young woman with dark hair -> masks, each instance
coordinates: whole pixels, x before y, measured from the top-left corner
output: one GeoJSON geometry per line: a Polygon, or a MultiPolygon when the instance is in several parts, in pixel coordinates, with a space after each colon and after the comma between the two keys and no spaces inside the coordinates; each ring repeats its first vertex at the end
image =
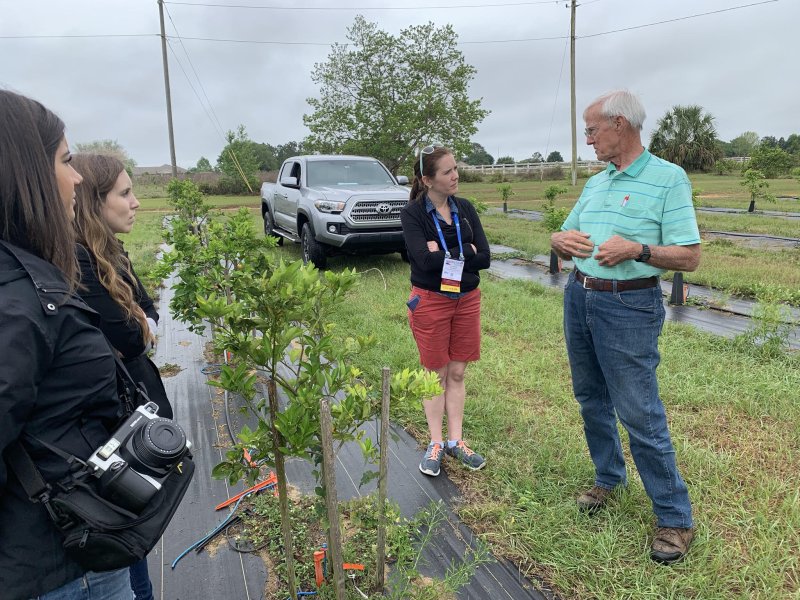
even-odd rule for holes
{"type": "MultiPolygon", "coordinates": [[[[160,417],[172,418],[173,413],[157,367],[147,355],[154,342],[154,334],[159,316],[152,301],[137,276],[122,243],[116,235],[131,232],[139,203],[132,189],[132,182],[122,162],[118,158],[102,155],[78,154],[73,157],[74,166],[83,175],[83,182],[78,185],[74,224],[77,238],[77,253],[81,275],[79,293],[85,302],[99,314],[101,319],[99,327],[117,352],[134,380],[144,385],[150,399],[158,404],[160,417]]],[[[131,584],[136,600],[153,600],[152,588],[146,563],[144,559],[131,567],[131,584]]]]}
{"type": "Polygon", "coordinates": [[[152,301],[140,281],[117,235],[130,232],[134,226],[136,211],[140,204],[132,189],[132,182],[121,161],[111,156],[82,154],[76,154],[73,163],[83,176],[83,182],[76,187],[77,198],[74,223],[78,245],[77,252],[81,275],[81,285],[78,292],[87,304],[101,315],[100,327],[119,354],[134,380],[143,383],[150,399],[158,404],[160,417],[172,418],[173,414],[158,369],[148,357],[148,352],[153,346],[159,316],[152,301]]]}
{"type": "Polygon", "coordinates": [[[39,103],[15,93],[0,89],[0,338],[8,345],[0,369],[0,465],[0,589],[5,600],[24,600],[34,597],[44,600],[129,600],[133,597],[127,569],[96,573],[86,571],[65,554],[62,537],[43,504],[31,502],[6,460],[8,449],[20,442],[46,481],[53,484],[68,475],[70,464],[44,445],[48,444],[84,460],[109,439],[121,415],[114,358],[102,333],[96,327],[96,315],[74,292],[78,281],[71,221],[74,215],[75,187],[82,179],[73,167],[61,120],[39,103]]]}
{"type": "Polygon", "coordinates": [[[438,476],[444,454],[450,455],[472,471],[485,467],[485,459],[468,447],[462,438],[465,395],[464,373],[468,363],[480,358],[480,271],[490,266],[489,246],[476,210],[470,202],[454,195],[458,192],[458,169],[452,152],[445,147],[433,145],[421,149],[414,166],[414,179],[408,205],[402,210],[401,219],[411,270],[411,289],[408,314],[410,326],[419,350],[421,365],[439,375],[443,393],[423,402],[431,440],[419,467],[421,472],[430,476],[438,476]],[[443,418],[447,415],[447,441],[443,435],[443,418]]]}

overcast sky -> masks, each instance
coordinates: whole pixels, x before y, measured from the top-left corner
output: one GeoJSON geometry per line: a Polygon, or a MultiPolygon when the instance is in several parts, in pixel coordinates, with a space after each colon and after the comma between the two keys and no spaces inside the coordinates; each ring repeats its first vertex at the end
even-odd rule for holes
{"type": "MultiPolygon", "coordinates": [[[[491,111],[473,138],[495,157],[511,154],[516,160],[555,150],[570,159],[569,16],[567,1],[473,0],[185,0],[194,3],[229,5],[223,8],[166,2],[167,35],[265,42],[247,43],[172,39],[168,49],[177,162],[182,167],[193,167],[202,155],[215,162],[224,144],[221,132],[244,124],[252,140],[276,145],[308,135],[301,116],[311,110],[305,99],[319,92],[309,77],[315,63],[326,61],[332,42],[345,42],[346,30],[358,13],[394,35],[411,24],[453,24],[466,61],[478,69],[469,93],[491,111]],[[259,9],[234,8],[230,5],[271,6],[259,9]],[[219,124],[209,114],[209,105],[219,124]]],[[[648,112],[644,133],[647,141],[658,118],[675,104],[698,104],[714,115],[720,139],[729,140],[747,130],[778,137],[800,132],[800,34],[800,0],[586,0],[577,8],[576,81],[579,127],[581,111],[597,94],[621,86],[640,94],[648,112]],[[686,19],[682,18],[747,5],[753,6],[686,19]],[[640,25],[682,19],[645,28],[640,25]]],[[[158,7],[156,0],[0,0],[0,86],[37,98],[65,119],[70,144],[108,138],[119,141],[141,167],[169,163],[158,7]],[[88,38],[22,37],[14,36],[109,36],[88,38]]],[[[595,158],[579,133],[579,154],[584,158],[595,158]]]]}

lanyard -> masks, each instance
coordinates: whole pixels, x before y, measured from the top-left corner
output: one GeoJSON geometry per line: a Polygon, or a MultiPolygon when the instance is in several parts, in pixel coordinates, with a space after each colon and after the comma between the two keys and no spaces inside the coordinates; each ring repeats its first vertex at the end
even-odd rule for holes
{"type": "MultiPolygon", "coordinates": [[[[442,247],[445,252],[445,257],[449,259],[451,256],[447,245],[438,219],[436,215],[436,210],[434,209],[431,213],[442,247]]],[[[464,257],[461,233],[459,217],[458,216],[458,212],[451,212],[452,219],[456,227],[457,238],[460,252],[459,260],[463,261],[464,257]]]]}

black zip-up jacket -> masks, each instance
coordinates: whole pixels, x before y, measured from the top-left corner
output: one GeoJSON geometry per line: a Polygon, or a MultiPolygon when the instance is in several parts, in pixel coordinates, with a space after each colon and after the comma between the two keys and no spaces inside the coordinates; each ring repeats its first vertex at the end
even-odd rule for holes
{"type": "MultiPolygon", "coordinates": [[[[121,355],[122,360],[134,381],[143,385],[148,394],[149,399],[159,405],[158,416],[166,418],[173,418],[173,411],[165,390],[158,368],[148,357],[145,339],[137,322],[129,320],[123,310],[99,280],[95,258],[87,248],[80,244],[76,246],[81,275],[81,283],[78,292],[83,300],[100,315],[100,322],[98,326],[111,344],[121,355]]],[[[119,275],[131,287],[134,299],[142,309],[146,316],[158,322],[159,316],[151,299],[132,268],[134,281],[130,280],[126,272],[119,275]]]]}
{"type": "MultiPolygon", "coordinates": [[[[430,213],[426,212],[425,197],[418,201],[412,200],[404,208],[401,213],[401,221],[409,260],[411,267],[411,282],[413,286],[432,291],[440,291],[441,275],[446,253],[441,249],[435,252],[430,252],[427,247],[427,241],[435,241],[441,246],[440,239],[430,213]]],[[[461,292],[468,292],[477,288],[480,282],[479,270],[490,268],[490,256],[489,245],[475,208],[467,199],[452,197],[459,214],[465,262],[461,285],[461,292]],[[470,244],[474,244],[478,252],[473,251],[470,244]]],[[[455,222],[449,225],[440,219],[439,222],[447,245],[453,258],[459,257],[459,250],[455,222]]]]}
{"type": "MultiPolygon", "coordinates": [[[[107,341],[96,327],[97,315],[78,297],[69,293],[61,272],[53,265],[22,249],[0,241],[0,337],[5,347],[0,365],[0,454],[15,440],[21,440],[46,481],[56,482],[67,474],[67,462],[36,442],[36,437],[84,460],[108,439],[122,414],[117,394],[115,362],[107,341]]],[[[3,458],[0,462],[0,596],[5,600],[20,600],[41,595],[80,577],[85,571],[64,554],[61,537],[42,505],[32,503],[3,458]]]]}

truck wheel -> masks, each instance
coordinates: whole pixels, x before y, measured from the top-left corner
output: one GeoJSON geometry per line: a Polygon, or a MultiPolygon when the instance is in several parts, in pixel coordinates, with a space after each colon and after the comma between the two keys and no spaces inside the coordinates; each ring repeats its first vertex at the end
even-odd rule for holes
{"type": "Polygon", "coordinates": [[[263,212],[264,230],[265,236],[269,236],[277,239],[277,245],[281,246],[283,243],[284,237],[274,234],[274,221],[269,208],[263,212]]]}
{"type": "Polygon", "coordinates": [[[327,257],[326,257],[323,245],[315,240],[313,233],[309,224],[305,223],[303,226],[301,236],[301,243],[302,257],[305,264],[311,263],[319,269],[324,269],[326,265],[327,257]]]}

